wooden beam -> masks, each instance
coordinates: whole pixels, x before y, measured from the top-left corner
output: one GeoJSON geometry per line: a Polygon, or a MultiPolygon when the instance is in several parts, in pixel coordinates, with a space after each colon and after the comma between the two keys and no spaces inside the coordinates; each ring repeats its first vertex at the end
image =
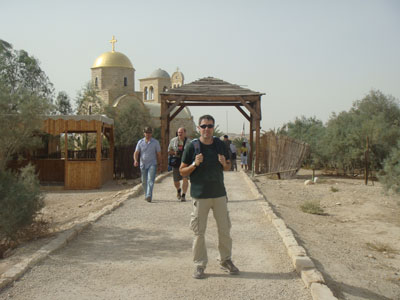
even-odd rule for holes
{"type": "Polygon", "coordinates": [[[254,109],[254,108],[249,105],[243,97],[240,96],[238,97],[241,102],[251,113],[252,114],[258,119],[260,118],[260,117],[259,113],[255,110],[254,109]]]}
{"type": "Polygon", "coordinates": [[[184,109],[186,105],[182,104],[184,105],[182,105],[170,116],[169,120],[171,121],[184,109]]]}
{"type": "Polygon", "coordinates": [[[170,106],[166,103],[168,107],[165,111],[162,111],[162,115],[164,116],[168,116],[172,111],[172,110],[180,104],[184,99],[184,97],[181,97],[181,99],[176,100],[175,103],[174,103],[170,106]]]}
{"type": "Polygon", "coordinates": [[[250,116],[248,116],[248,115],[239,105],[235,105],[235,106],[242,114],[250,123],[250,116]]]}
{"type": "Polygon", "coordinates": [[[209,101],[205,101],[201,103],[199,102],[191,102],[185,101],[180,103],[182,104],[180,105],[184,104],[187,106],[238,106],[236,105],[242,106],[242,103],[240,102],[228,102],[224,103],[209,101]]]}
{"type": "Polygon", "coordinates": [[[195,95],[190,93],[186,94],[182,93],[182,94],[163,95],[161,96],[167,97],[168,101],[175,101],[181,97],[183,96],[185,97],[185,101],[228,101],[228,102],[238,98],[240,96],[246,99],[246,101],[250,102],[254,102],[258,100],[260,96],[256,95],[242,95],[238,94],[234,95],[217,95],[197,94],[195,95]]]}

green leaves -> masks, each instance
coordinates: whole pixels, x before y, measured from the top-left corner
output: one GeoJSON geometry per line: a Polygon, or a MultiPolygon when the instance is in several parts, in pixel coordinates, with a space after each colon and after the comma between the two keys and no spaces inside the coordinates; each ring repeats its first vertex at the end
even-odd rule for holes
{"type": "Polygon", "coordinates": [[[303,116],[292,122],[287,123],[278,133],[309,143],[311,152],[309,157],[304,163],[313,168],[327,167],[341,170],[345,173],[364,168],[365,164],[366,139],[369,138],[369,163],[371,168],[375,170],[382,169],[384,161],[395,146],[400,137],[400,110],[399,101],[392,97],[385,95],[379,91],[372,91],[362,99],[354,102],[352,107],[348,112],[344,111],[337,114],[333,113],[325,126],[318,120],[314,117],[308,119],[303,116]]]}

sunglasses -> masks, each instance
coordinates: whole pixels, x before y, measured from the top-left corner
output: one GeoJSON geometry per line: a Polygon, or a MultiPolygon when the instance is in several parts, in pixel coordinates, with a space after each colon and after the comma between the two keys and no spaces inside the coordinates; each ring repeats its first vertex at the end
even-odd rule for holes
{"type": "Polygon", "coordinates": [[[204,124],[199,126],[199,127],[203,129],[207,128],[212,129],[210,128],[214,128],[214,124],[207,124],[209,125],[204,124]]]}

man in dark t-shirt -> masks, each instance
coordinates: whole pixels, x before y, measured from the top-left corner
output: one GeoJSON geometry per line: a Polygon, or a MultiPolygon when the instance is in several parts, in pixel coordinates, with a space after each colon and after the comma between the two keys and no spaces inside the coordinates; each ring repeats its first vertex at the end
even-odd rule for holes
{"type": "Polygon", "coordinates": [[[213,117],[209,115],[205,115],[199,118],[199,124],[200,138],[191,142],[191,143],[184,151],[180,168],[180,172],[182,176],[186,176],[190,175],[191,189],[191,196],[193,200],[193,210],[190,225],[194,233],[193,248],[193,258],[195,266],[193,277],[197,279],[205,278],[204,271],[208,262],[207,251],[205,243],[205,234],[209,210],[212,209],[217,223],[220,258],[220,266],[231,274],[238,274],[239,270],[232,262],[231,258],[232,246],[232,240],[230,234],[230,230],[231,224],[227,207],[227,199],[224,183],[223,170],[228,171],[231,167],[227,149],[221,140],[213,137],[215,121],[213,117]]]}

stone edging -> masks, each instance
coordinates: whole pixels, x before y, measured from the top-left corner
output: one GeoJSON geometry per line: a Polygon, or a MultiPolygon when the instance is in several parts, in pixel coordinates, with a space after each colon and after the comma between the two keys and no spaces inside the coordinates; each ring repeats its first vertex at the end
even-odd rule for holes
{"type": "MultiPolygon", "coordinates": [[[[131,189],[131,190],[128,194],[121,197],[111,204],[107,205],[97,212],[90,213],[86,220],[61,233],[57,234],[57,237],[42,247],[33,254],[14,265],[0,276],[0,290],[22,277],[27,270],[45,259],[49,255],[55,251],[65,246],[80,233],[103,216],[110,213],[114,210],[122,205],[127,199],[135,197],[142,193],[142,189],[141,182],[131,189]]],[[[171,172],[167,172],[161,174],[156,177],[155,182],[159,183],[166,177],[173,173],[171,172]]]]}
{"type": "Polygon", "coordinates": [[[262,200],[261,206],[264,212],[276,229],[286,247],[289,256],[296,271],[298,272],[306,287],[310,289],[313,300],[338,300],[334,296],[332,292],[326,284],[321,272],[319,272],[313,262],[307,254],[305,249],[299,245],[291,230],[286,225],[283,219],[279,218],[274,212],[264,195],[260,191],[248,174],[242,171],[243,176],[246,182],[247,182],[256,198],[262,200]]]}

